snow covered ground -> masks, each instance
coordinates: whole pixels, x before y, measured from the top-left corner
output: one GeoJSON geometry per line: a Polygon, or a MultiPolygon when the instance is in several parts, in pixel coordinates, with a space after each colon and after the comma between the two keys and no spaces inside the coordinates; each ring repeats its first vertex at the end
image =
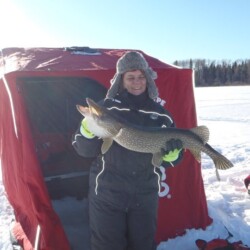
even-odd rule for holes
{"type": "MultiPolygon", "coordinates": [[[[250,173],[250,86],[244,87],[222,87],[196,88],[195,91],[199,125],[205,125],[209,127],[211,136],[209,141],[212,146],[228,158],[235,164],[234,168],[224,171],[220,171],[221,180],[219,183],[216,179],[213,162],[208,156],[202,154],[202,170],[210,217],[214,219],[213,223],[204,230],[187,230],[184,236],[169,240],[160,244],[157,250],[196,250],[195,240],[198,239],[210,240],[216,238],[228,238],[228,231],[234,236],[229,239],[233,242],[240,240],[250,247],[250,195],[248,195],[243,181],[250,173]]],[[[87,216],[80,216],[81,213],[87,214],[87,200],[77,201],[70,198],[65,198],[70,200],[70,207],[62,206],[63,201],[57,201],[53,203],[54,207],[58,214],[66,213],[62,220],[70,240],[76,243],[79,237],[84,242],[88,241],[88,229],[86,226],[87,216]],[[69,218],[69,213],[71,212],[74,207],[73,213],[79,213],[81,220],[72,222],[69,218]],[[77,224],[83,229],[77,231],[72,227],[72,223],[77,224]]],[[[11,206],[9,205],[5,195],[0,173],[0,250],[8,250],[12,249],[9,241],[9,226],[13,213],[11,206]]]]}
{"type": "Polygon", "coordinates": [[[159,245],[157,250],[196,250],[195,240],[199,238],[208,241],[215,238],[222,238],[224,239],[228,237],[228,229],[233,236],[229,241],[234,242],[240,240],[245,244],[250,246],[250,195],[248,195],[244,184],[244,178],[250,175],[250,86],[245,87],[222,87],[196,88],[195,91],[198,120],[199,125],[207,125],[210,131],[210,138],[209,142],[213,147],[224,155],[234,163],[235,167],[225,171],[219,171],[221,179],[218,183],[214,170],[214,166],[210,158],[206,154],[202,155],[202,172],[210,217],[213,218],[213,223],[205,231],[201,230],[187,230],[186,235],[164,242],[159,245]]]}

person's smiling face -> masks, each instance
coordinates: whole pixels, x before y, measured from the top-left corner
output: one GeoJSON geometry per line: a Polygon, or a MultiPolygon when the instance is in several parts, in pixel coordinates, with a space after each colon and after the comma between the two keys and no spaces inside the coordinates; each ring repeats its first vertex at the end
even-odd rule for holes
{"type": "Polygon", "coordinates": [[[143,93],[146,90],[147,84],[146,78],[144,74],[141,70],[137,70],[133,71],[129,71],[123,74],[123,87],[131,94],[135,95],[139,95],[143,93]]]}

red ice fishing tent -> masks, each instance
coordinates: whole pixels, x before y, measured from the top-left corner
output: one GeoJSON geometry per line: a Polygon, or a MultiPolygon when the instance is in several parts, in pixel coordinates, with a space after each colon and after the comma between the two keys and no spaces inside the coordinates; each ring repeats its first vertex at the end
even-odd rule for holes
{"type": "MultiPolygon", "coordinates": [[[[72,180],[65,185],[77,188],[80,196],[87,193],[87,185],[84,187],[84,175],[88,170],[91,161],[76,155],[71,145],[71,135],[78,125],[81,118],[75,108],[75,104],[84,104],[85,98],[89,97],[97,101],[104,97],[107,89],[114,74],[117,60],[127,50],[93,49],[86,47],[71,47],[69,48],[6,48],[1,51],[0,60],[0,152],[3,180],[7,195],[15,213],[16,220],[22,228],[27,238],[23,240],[24,249],[33,249],[38,226],[40,227],[39,249],[70,249],[69,243],[59,218],[52,206],[51,197],[56,194],[65,191],[63,183],[72,180]]],[[[170,168],[163,172],[161,183],[162,189],[160,195],[158,228],[156,238],[158,243],[185,233],[185,229],[198,228],[204,228],[211,223],[208,213],[200,166],[187,150],[181,164],[174,168],[170,168]]],[[[181,69],[162,62],[142,52],[149,64],[158,74],[157,84],[159,89],[161,101],[172,114],[179,128],[191,128],[197,125],[195,103],[193,89],[193,73],[191,69],[181,69]]]]}

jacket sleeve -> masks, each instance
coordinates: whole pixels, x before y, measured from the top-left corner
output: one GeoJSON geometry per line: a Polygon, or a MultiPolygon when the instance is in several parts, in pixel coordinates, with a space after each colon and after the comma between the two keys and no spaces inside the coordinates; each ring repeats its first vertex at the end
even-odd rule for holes
{"type": "MultiPolygon", "coordinates": [[[[173,167],[180,163],[182,161],[184,152],[184,149],[182,149],[179,153],[179,154],[178,158],[174,161],[170,163],[170,162],[163,161],[162,164],[163,167],[168,168],[166,167],[171,167],[171,166],[173,167]]],[[[172,121],[171,125],[170,126],[170,127],[175,128],[176,126],[171,116],[167,110],[165,110],[165,113],[171,117],[172,121]]],[[[169,120],[166,121],[166,125],[168,128],[169,124],[169,120]]]]}
{"type": "Polygon", "coordinates": [[[95,137],[92,139],[88,139],[83,136],[80,132],[80,125],[74,135],[73,133],[72,140],[72,145],[76,151],[80,156],[87,157],[96,157],[101,153],[101,149],[102,139],[95,137]]]}

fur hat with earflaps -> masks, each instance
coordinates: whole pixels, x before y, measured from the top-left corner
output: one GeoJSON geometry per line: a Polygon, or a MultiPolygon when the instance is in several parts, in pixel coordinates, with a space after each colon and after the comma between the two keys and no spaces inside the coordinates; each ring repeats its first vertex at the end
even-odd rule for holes
{"type": "Polygon", "coordinates": [[[147,62],[141,53],[133,51],[129,51],[131,52],[127,52],[117,61],[116,68],[116,73],[111,81],[111,86],[108,91],[106,97],[111,99],[115,97],[115,95],[121,91],[122,87],[122,76],[125,72],[137,70],[142,70],[146,78],[147,82],[147,86],[148,94],[151,99],[154,99],[158,97],[158,90],[154,80],[157,78],[157,73],[150,68],[147,62]]]}

